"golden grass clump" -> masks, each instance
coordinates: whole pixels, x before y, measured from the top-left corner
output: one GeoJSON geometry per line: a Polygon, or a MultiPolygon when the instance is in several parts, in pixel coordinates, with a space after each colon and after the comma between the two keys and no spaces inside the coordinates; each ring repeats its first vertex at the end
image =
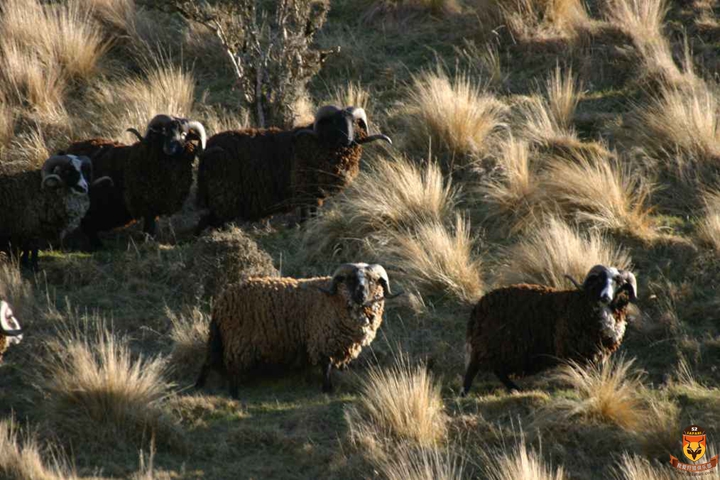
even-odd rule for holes
{"type": "Polygon", "coordinates": [[[512,137],[504,143],[498,159],[501,172],[500,176],[489,176],[478,186],[477,191],[486,207],[485,215],[489,220],[494,220],[500,230],[509,231],[515,233],[525,227],[531,221],[538,207],[537,196],[539,192],[539,182],[530,147],[527,141],[522,140],[512,137]]]}
{"type": "Polygon", "coordinates": [[[406,102],[400,113],[409,144],[417,151],[427,152],[429,148],[432,153],[441,155],[446,166],[451,170],[455,167],[462,168],[474,162],[482,152],[486,151],[494,134],[505,126],[504,120],[508,110],[507,106],[467,76],[460,74],[451,79],[445,71],[439,69],[435,71],[427,71],[415,76],[406,102]]]}
{"type": "Polygon", "coordinates": [[[169,358],[169,362],[172,367],[173,373],[195,379],[206,357],[207,347],[207,341],[209,334],[210,316],[195,306],[189,312],[175,313],[166,307],[166,312],[171,324],[170,337],[172,348],[169,358]]]}
{"type": "Polygon", "coordinates": [[[527,446],[523,437],[517,446],[496,451],[488,454],[484,462],[483,472],[486,478],[490,480],[563,480],[567,478],[562,467],[555,469],[550,465],[546,464],[539,453],[527,446]]]}
{"type": "Polygon", "coordinates": [[[545,225],[539,227],[506,251],[506,262],[499,271],[497,283],[503,285],[522,283],[539,284],[557,288],[567,288],[571,286],[565,277],[566,273],[581,282],[596,263],[615,267],[619,269],[628,269],[631,265],[631,258],[626,250],[613,244],[611,240],[597,232],[593,232],[583,235],[560,219],[547,216],[544,220],[545,225]]]}
{"type": "Polygon", "coordinates": [[[647,459],[625,453],[614,469],[613,474],[613,478],[617,480],[676,480],[679,475],[666,465],[653,465],[647,459]]]}
{"type": "Polygon", "coordinates": [[[0,477],[6,480],[73,480],[77,478],[65,461],[51,450],[43,451],[34,436],[27,434],[23,435],[19,432],[13,418],[0,421],[0,477]]]}
{"type": "Polygon", "coordinates": [[[55,64],[61,66],[62,74],[70,78],[85,81],[98,70],[98,63],[107,48],[98,25],[90,17],[86,9],[81,7],[81,2],[75,1],[65,3],[43,4],[35,0],[6,0],[0,16],[0,30],[4,42],[11,42],[20,47],[25,55],[32,53],[37,56],[38,61],[50,72],[55,64]]]}
{"type": "Polygon", "coordinates": [[[98,84],[90,95],[103,113],[100,117],[100,134],[119,139],[123,137],[126,129],[130,127],[143,131],[152,117],[161,113],[184,117],[190,117],[193,111],[195,87],[194,75],[180,67],[159,60],[155,65],[147,67],[146,74],[142,77],[126,79],[114,84],[98,84]]]}
{"type": "MultiPolygon", "coordinates": [[[[345,412],[345,417],[349,427],[349,435],[355,443],[366,446],[373,445],[383,447],[395,443],[409,443],[422,447],[436,447],[444,441],[447,433],[446,417],[439,385],[434,380],[424,365],[411,365],[408,357],[400,356],[390,368],[371,367],[362,379],[359,398],[357,404],[348,407],[345,412]]],[[[387,452],[392,455],[392,448],[387,452]]]]}
{"type": "Polygon", "coordinates": [[[699,220],[697,227],[697,234],[700,240],[705,244],[720,252],[720,191],[705,191],[703,194],[704,214],[699,220]]]}
{"type": "Polygon", "coordinates": [[[648,200],[655,187],[641,172],[634,172],[628,167],[601,155],[588,152],[576,152],[573,159],[556,157],[548,163],[547,171],[543,178],[543,188],[548,198],[554,200],[566,215],[573,217],[581,223],[592,227],[624,234],[643,239],[648,239],[654,235],[652,208],[648,206],[648,200]]]}
{"type": "Polygon", "coordinates": [[[500,0],[491,0],[490,5],[491,11],[498,15],[513,35],[513,37],[525,42],[558,38],[571,39],[577,35],[578,31],[587,25],[590,21],[584,2],[580,0],[519,0],[511,2],[500,0]]]}
{"type": "Polygon", "coordinates": [[[422,223],[441,223],[448,217],[452,218],[459,196],[457,189],[453,188],[450,180],[445,180],[438,165],[431,162],[423,167],[401,158],[384,159],[380,158],[359,174],[355,181],[342,193],[330,201],[324,214],[308,222],[303,238],[303,252],[313,258],[321,258],[334,253],[340,246],[351,249],[354,256],[368,241],[374,245],[383,245],[389,232],[409,230],[422,223]]]}
{"type": "Polygon", "coordinates": [[[384,478],[388,480],[462,480],[465,476],[465,463],[449,449],[443,449],[436,447],[414,447],[407,445],[400,445],[389,456],[378,462],[378,466],[384,478]]]}
{"type": "Polygon", "coordinates": [[[655,98],[639,110],[639,116],[635,129],[638,143],[657,155],[660,155],[672,171],[681,173],[684,177],[692,180],[707,167],[717,170],[720,157],[720,131],[718,119],[720,103],[713,89],[703,84],[698,84],[687,88],[663,87],[655,98]]]}
{"type": "Polygon", "coordinates": [[[136,442],[154,432],[169,443],[175,442],[177,433],[164,413],[163,404],[171,394],[172,386],[166,379],[168,369],[166,361],[159,357],[136,356],[131,352],[128,339],[117,335],[108,329],[100,319],[93,319],[98,325],[85,331],[78,325],[60,327],[56,336],[46,342],[48,354],[39,360],[42,370],[39,384],[46,396],[45,404],[50,421],[59,425],[65,434],[71,434],[74,438],[96,444],[117,445],[118,441],[136,442]]]}
{"type": "MultiPolygon", "coordinates": [[[[328,103],[342,107],[349,106],[364,108],[370,117],[371,99],[370,92],[363,87],[361,83],[351,81],[335,88],[332,92],[328,103]]],[[[372,117],[368,120],[372,121],[372,117]]]]}
{"type": "Polygon", "coordinates": [[[480,275],[482,263],[481,259],[475,252],[475,241],[472,235],[469,222],[458,215],[454,227],[450,229],[441,223],[422,223],[413,230],[396,232],[379,257],[390,258],[390,263],[402,266],[402,277],[420,293],[438,295],[455,299],[471,304],[477,301],[483,293],[484,285],[480,275]]]}
{"type": "Polygon", "coordinates": [[[581,419],[582,421],[612,424],[627,430],[636,431],[646,428],[646,421],[651,412],[642,396],[644,389],[642,381],[642,373],[633,369],[634,360],[626,360],[623,356],[607,358],[597,365],[593,364],[583,365],[573,362],[563,365],[554,373],[553,378],[576,391],[577,398],[554,402],[548,408],[548,415],[541,417],[541,422],[565,425],[581,419]]]}
{"type": "Polygon", "coordinates": [[[34,299],[32,286],[29,282],[24,280],[20,271],[16,263],[17,259],[11,259],[11,261],[5,261],[5,257],[0,254],[0,300],[4,300],[10,304],[21,323],[21,325],[25,325],[33,316],[34,299]]]}
{"type": "Polygon", "coordinates": [[[573,121],[577,107],[582,97],[582,86],[579,82],[576,75],[574,75],[570,67],[564,71],[557,65],[554,71],[548,78],[546,82],[546,93],[550,112],[556,124],[561,128],[568,130],[573,129],[573,121]]]}

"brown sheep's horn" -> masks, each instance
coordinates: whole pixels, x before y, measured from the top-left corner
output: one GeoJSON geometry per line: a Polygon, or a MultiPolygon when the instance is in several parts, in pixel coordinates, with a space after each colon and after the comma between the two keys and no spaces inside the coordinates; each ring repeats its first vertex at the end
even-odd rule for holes
{"type": "Polygon", "coordinates": [[[329,289],[318,287],[319,290],[329,295],[335,295],[337,292],[337,287],[340,282],[344,280],[347,275],[352,273],[356,271],[358,267],[357,264],[348,263],[342,265],[337,268],[333,274],[331,284],[329,289]]]}
{"type": "MultiPolygon", "coordinates": [[[[10,337],[15,337],[23,334],[23,330],[20,328],[16,329],[12,326],[8,324],[8,317],[12,317],[12,312],[8,304],[4,301],[0,301],[0,328],[2,331],[3,335],[10,337]]],[[[21,327],[18,323],[17,327],[21,327]]]]}
{"type": "Polygon", "coordinates": [[[629,300],[634,303],[637,299],[637,283],[635,275],[631,272],[627,270],[620,270],[618,277],[624,282],[623,287],[629,287],[629,300]]]}
{"type": "Polygon", "coordinates": [[[357,141],[356,143],[361,145],[362,144],[369,143],[374,141],[381,140],[386,142],[391,145],[393,144],[391,138],[383,134],[377,134],[375,135],[371,135],[357,141]]]}
{"type": "Polygon", "coordinates": [[[62,179],[59,175],[51,173],[57,166],[65,164],[70,161],[68,157],[56,155],[46,160],[41,169],[41,176],[42,180],[41,185],[42,188],[49,186],[53,188],[63,184],[64,183],[62,179]],[[56,181],[57,185],[50,185],[50,181],[56,181]]]}
{"type": "Polygon", "coordinates": [[[568,279],[577,289],[582,290],[583,288],[584,287],[571,276],[569,274],[565,274],[564,277],[568,279]]]}
{"type": "Polygon", "coordinates": [[[131,133],[136,136],[139,141],[142,142],[144,139],[137,129],[131,127],[125,130],[127,132],[131,133]]]}
{"type": "Polygon", "coordinates": [[[366,271],[379,277],[379,281],[383,289],[383,293],[385,298],[390,298],[391,292],[389,284],[389,280],[388,275],[385,269],[381,265],[377,264],[373,264],[366,267],[366,271]]]}
{"type": "Polygon", "coordinates": [[[207,139],[207,135],[204,127],[199,121],[195,121],[191,120],[192,121],[187,121],[187,127],[191,130],[195,132],[199,136],[201,151],[205,150],[207,139]]]}

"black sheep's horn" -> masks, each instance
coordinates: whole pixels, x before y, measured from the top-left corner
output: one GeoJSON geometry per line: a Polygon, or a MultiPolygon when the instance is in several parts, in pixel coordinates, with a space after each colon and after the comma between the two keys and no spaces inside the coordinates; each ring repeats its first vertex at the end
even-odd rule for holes
{"type": "Polygon", "coordinates": [[[126,133],[127,132],[131,133],[136,136],[139,141],[142,142],[144,139],[137,129],[131,127],[131,128],[126,129],[126,133]]]}
{"type": "Polygon", "coordinates": [[[377,134],[369,136],[368,136],[357,141],[356,143],[360,145],[380,140],[384,141],[391,145],[393,144],[392,140],[387,135],[381,134],[377,134]]]}
{"type": "Polygon", "coordinates": [[[578,290],[583,290],[583,286],[578,282],[571,276],[569,274],[565,274],[564,277],[568,279],[578,290]]]}

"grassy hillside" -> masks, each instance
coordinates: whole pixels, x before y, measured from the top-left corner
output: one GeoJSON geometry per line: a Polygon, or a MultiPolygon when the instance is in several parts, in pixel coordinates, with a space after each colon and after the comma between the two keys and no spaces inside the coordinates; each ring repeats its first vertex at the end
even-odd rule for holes
{"type": "MultiPolygon", "coordinates": [[[[716,80],[720,42],[720,4],[712,0],[331,0],[327,21],[316,37],[318,49],[341,48],[328,59],[296,107],[298,125],[311,120],[315,107],[329,102],[365,107],[373,130],[390,134],[395,144],[365,146],[361,176],[301,226],[294,213],[193,238],[192,230],[199,217],[191,197],[182,212],[161,220],[158,238],[146,239],[137,225],[102,235],[106,249],[90,254],[69,247],[41,253],[39,272],[20,271],[10,262],[0,264],[0,297],[11,302],[27,333],[23,342],[9,351],[0,369],[0,477],[14,479],[131,478],[138,479],[348,479],[666,479],[668,454],[680,456],[681,430],[692,422],[706,427],[713,456],[720,446],[720,295],[720,90],[716,80]],[[381,262],[404,297],[389,303],[378,337],[346,371],[337,372],[336,393],[322,395],[320,369],[242,384],[239,401],[231,400],[219,381],[200,393],[191,389],[204,358],[211,306],[223,283],[247,275],[280,274],[299,277],[328,274],[342,261],[381,262]],[[470,396],[460,399],[466,322],[473,303],[495,287],[524,281],[570,289],[565,273],[581,279],[597,262],[634,270],[639,282],[639,300],[622,347],[611,362],[597,367],[570,365],[519,381],[524,392],[509,395],[492,374],[480,374],[470,396]]],[[[34,167],[74,139],[102,136],[128,142],[126,127],[142,128],[156,113],[171,113],[202,120],[210,134],[251,124],[226,57],[213,32],[137,0],[5,0],[0,7],[0,171],[34,167]]]]}

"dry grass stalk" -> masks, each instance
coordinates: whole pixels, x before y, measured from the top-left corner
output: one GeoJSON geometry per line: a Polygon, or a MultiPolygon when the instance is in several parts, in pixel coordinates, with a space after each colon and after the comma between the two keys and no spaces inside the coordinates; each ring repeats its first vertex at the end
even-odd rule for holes
{"type": "Polygon", "coordinates": [[[628,270],[631,265],[631,258],[627,251],[613,244],[611,240],[594,231],[584,235],[559,219],[551,216],[543,220],[544,226],[538,228],[517,244],[509,248],[506,254],[507,260],[498,273],[497,283],[504,285],[521,283],[540,284],[562,289],[572,287],[564,276],[570,275],[578,279],[584,279],[591,267],[597,264],[602,264],[628,270]]]}
{"type": "Polygon", "coordinates": [[[500,0],[493,0],[490,7],[497,13],[510,30],[514,37],[524,42],[557,38],[572,39],[576,37],[580,29],[586,28],[590,19],[583,0],[519,0],[512,2],[507,2],[500,0]]]}
{"type": "Polygon", "coordinates": [[[591,227],[625,234],[642,239],[652,238],[655,234],[652,216],[652,208],[648,206],[648,200],[655,187],[643,173],[630,170],[630,168],[603,156],[596,154],[578,152],[572,160],[557,157],[549,162],[542,187],[548,197],[554,200],[566,214],[591,227]]]}
{"type": "Polygon", "coordinates": [[[465,464],[458,456],[448,449],[442,449],[435,447],[418,448],[407,445],[400,445],[389,456],[378,462],[378,466],[384,478],[388,480],[462,480],[465,476],[465,464]]]}
{"type": "Polygon", "coordinates": [[[419,15],[426,14],[438,17],[443,17],[459,13],[461,9],[460,5],[457,0],[376,0],[363,15],[363,22],[370,23],[379,19],[391,18],[396,21],[404,23],[419,15]]]}
{"type": "Polygon", "coordinates": [[[454,226],[451,230],[443,224],[434,222],[418,224],[413,230],[396,232],[386,247],[382,248],[382,253],[378,257],[391,259],[391,263],[402,267],[402,277],[420,293],[445,297],[471,304],[477,301],[483,293],[484,285],[481,278],[482,261],[475,251],[475,240],[472,236],[470,223],[458,215],[454,226]]]}
{"type": "Polygon", "coordinates": [[[543,461],[541,454],[528,447],[523,437],[520,442],[513,448],[507,448],[488,454],[484,463],[483,474],[490,480],[515,480],[519,479],[530,480],[563,480],[567,478],[562,467],[555,469],[543,461]]]}
{"type": "MultiPolygon", "coordinates": [[[[345,414],[351,437],[357,444],[378,444],[388,446],[396,442],[403,443],[409,442],[417,446],[431,448],[443,442],[447,434],[446,417],[439,385],[434,380],[424,365],[413,366],[407,357],[400,356],[390,368],[372,366],[362,380],[359,398],[357,404],[347,408],[345,414]]],[[[391,454],[392,449],[387,452],[391,454]]]]}
{"type": "Polygon", "coordinates": [[[712,191],[708,190],[703,193],[703,203],[705,204],[704,213],[697,226],[697,234],[700,240],[717,251],[720,251],[720,191],[712,191]]]}
{"type": "Polygon", "coordinates": [[[68,465],[66,461],[50,449],[43,451],[33,435],[20,433],[14,419],[0,421],[0,477],[6,480],[74,480],[78,478],[68,465]]]}
{"type": "Polygon", "coordinates": [[[616,480],[675,480],[677,476],[670,467],[651,464],[647,459],[625,453],[614,469],[613,476],[616,480]]]}
{"type": "Polygon", "coordinates": [[[207,341],[209,334],[210,316],[202,312],[196,305],[188,314],[177,314],[168,309],[166,311],[171,323],[170,338],[172,342],[172,348],[169,359],[170,364],[175,372],[195,379],[206,357],[207,341]]]}
{"type": "Polygon", "coordinates": [[[409,96],[399,115],[404,123],[408,144],[417,151],[427,151],[428,147],[435,154],[441,155],[447,168],[451,171],[454,167],[463,168],[476,161],[481,154],[486,151],[494,134],[505,127],[505,117],[508,107],[467,76],[460,74],[451,79],[443,70],[426,71],[414,77],[409,96]]]}

